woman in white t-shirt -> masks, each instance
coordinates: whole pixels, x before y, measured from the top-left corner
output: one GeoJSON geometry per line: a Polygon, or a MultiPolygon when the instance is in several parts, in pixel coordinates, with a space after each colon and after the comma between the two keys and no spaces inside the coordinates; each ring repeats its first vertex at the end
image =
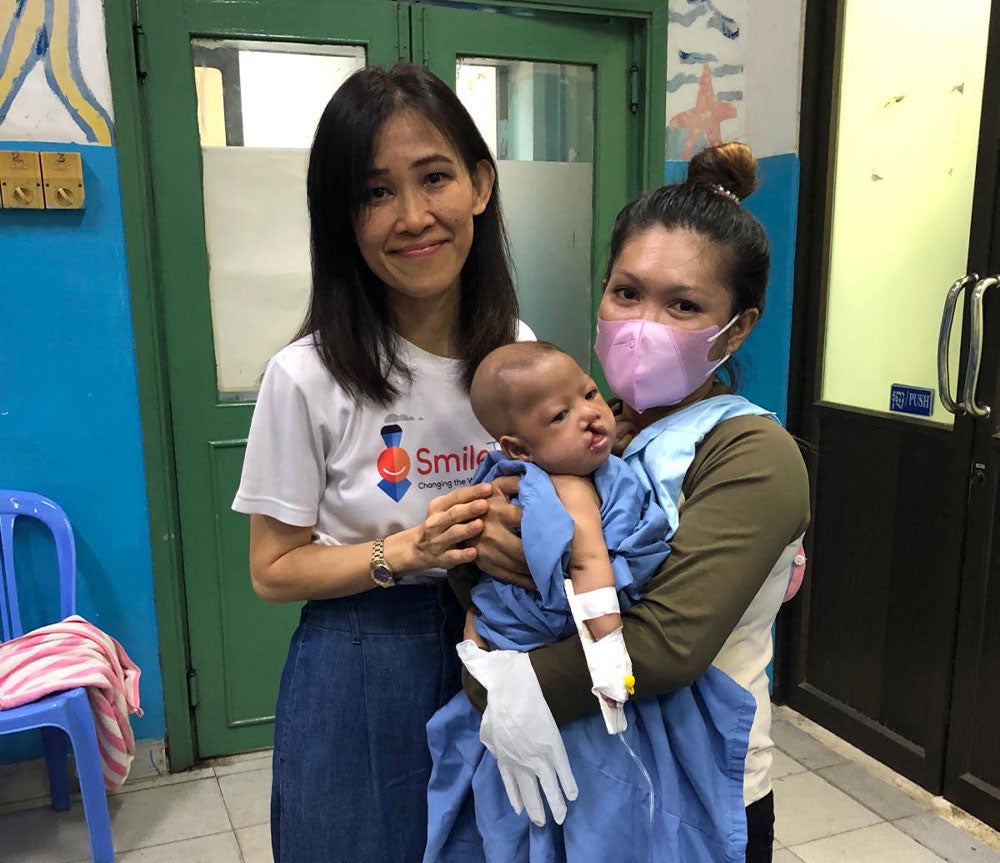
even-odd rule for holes
{"type": "Polygon", "coordinates": [[[492,571],[505,572],[505,543],[480,536],[492,487],[467,485],[491,440],[469,409],[468,386],[478,361],[495,347],[531,333],[519,323],[492,156],[469,115],[445,84],[422,68],[401,64],[389,70],[369,68],[355,74],[335,93],[319,122],[310,158],[307,185],[312,251],[312,293],[308,315],[297,338],[272,359],[264,376],[250,431],[242,478],[233,509],[251,515],[250,566],[255,591],[273,602],[306,601],[280,683],[276,714],[271,825],[275,863],[420,861],[426,836],[426,789],[430,766],[424,724],[460,687],[460,668],[453,646],[461,639],[462,615],[443,578],[445,569],[477,558],[493,561],[492,571]]]}

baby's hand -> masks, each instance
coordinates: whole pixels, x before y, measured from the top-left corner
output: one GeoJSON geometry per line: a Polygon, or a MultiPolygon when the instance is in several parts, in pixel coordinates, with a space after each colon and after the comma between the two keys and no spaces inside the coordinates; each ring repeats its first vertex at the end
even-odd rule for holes
{"type": "Polygon", "coordinates": [[[592,691],[612,707],[618,707],[628,700],[630,694],[634,694],[635,680],[632,670],[632,663],[626,647],[621,628],[593,643],[585,652],[593,684],[592,691]]]}

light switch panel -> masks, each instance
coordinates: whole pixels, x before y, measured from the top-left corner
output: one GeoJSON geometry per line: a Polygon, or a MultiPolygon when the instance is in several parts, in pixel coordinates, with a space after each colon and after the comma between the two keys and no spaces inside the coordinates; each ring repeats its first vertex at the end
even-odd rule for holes
{"type": "Polygon", "coordinates": [[[44,203],[39,153],[32,151],[0,151],[0,198],[4,208],[15,209],[44,209],[44,203]]]}
{"type": "Polygon", "coordinates": [[[44,201],[46,209],[80,209],[84,207],[85,193],[83,179],[81,154],[75,152],[42,152],[40,156],[44,190],[44,201]]]}

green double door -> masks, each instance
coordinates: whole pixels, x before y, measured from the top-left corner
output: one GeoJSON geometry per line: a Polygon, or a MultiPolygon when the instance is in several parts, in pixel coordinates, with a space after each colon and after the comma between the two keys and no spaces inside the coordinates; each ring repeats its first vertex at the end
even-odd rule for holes
{"type": "Polygon", "coordinates": [[[511,235],[523,317],[541,337],[556,341],[589,364],[592,341],[592,313],[615,212],[629,197],[662,175],[662,87],[648,88],[650,58],[666,44],[654,16],[533,12],[528,6],[470,10],[386,2],[243,2],[139,0],[145,139],[151,174],[150,230],[162,324],[157,336],[169,386],[169,417],[180,536],[175,539],[183,575],[174,588],[188,669],[164,667],[165,675],[187,673],[191,729],[168,728],[168,735],[191,736],[193,757],[207,757],[270,746],[277,683],[299,607],[265,605],[251,591],[248,570],[248,519],[229,511],[239,478],[257,384],[267,359],[290,339],[302,318],[309,289],[308,225],[304,191],[308,149],[319,112],[336,87],[356,68],[404,59],[425,65],[457,89],[498,158],[503,200],[511,235]]]}

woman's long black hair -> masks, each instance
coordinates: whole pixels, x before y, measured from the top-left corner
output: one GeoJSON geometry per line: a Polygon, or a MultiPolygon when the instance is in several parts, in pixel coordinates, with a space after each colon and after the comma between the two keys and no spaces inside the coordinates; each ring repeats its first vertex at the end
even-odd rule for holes
{"type": "MultiPolygon", "coordinates": [[[[408,380],[409,370],[399,356],[385,287],[366,265],[356,244],[354,227],[366,202],[366,184],[378,135],[391,115],[409,110],[431,122],[450,143],[472,176],[480,160],[487,160],[496,172],[496,164],[485,142],[460,100],[442,81],[424,68],[401,62],[391,68],[367,67],[352,75],[331,98],[317,126],[308,166],[307,195],[311,229],[312,287],[308,312],[295,340],[312,334],[324,364],[338,383],[357,400],[386,405],[400,392],[392,378],[408,380]]],[[[498,188],[496,184],[483,213],[475,217],[472,246],[461,273],[461,295],[456,337],[467,389],[477,365],[491,350],[516,339],[518,308],[498,188]]]]}

